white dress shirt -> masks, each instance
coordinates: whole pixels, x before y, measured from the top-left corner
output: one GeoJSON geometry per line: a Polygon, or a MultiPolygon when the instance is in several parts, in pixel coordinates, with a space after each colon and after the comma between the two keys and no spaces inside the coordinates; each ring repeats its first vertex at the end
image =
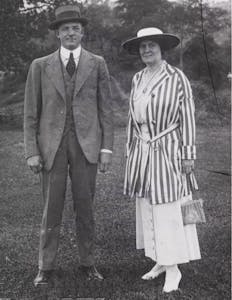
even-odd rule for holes
{"type": "MultiPolygon", "coordinates": [[[[70,54],[71,53],[73,53],[73,55],[76,67],[77,67],[79,62],[81,51],[81,46],[80,44],[77,48],[71,51],[68,49],[67,49],[62,46],[61,46],[60,50],[60,54],[61,60],[65,67],[66,67],[69,60],[70,54]]],[[[112,151],[107,149],[101,149],[101,152],[104,153],[112,153],[112,151]]]]}
{"type": "Polygon", "coordinates": [[[61,45],[60,53],[61,59],[65,67],[66,67],[69,60],[70,54],[71,53],[73,53],[75,64],[77,68],[78,65],[81,52],[81,46],[79,46],[75,49],[71,51],[67,49],[62,46],[61,45]]]}

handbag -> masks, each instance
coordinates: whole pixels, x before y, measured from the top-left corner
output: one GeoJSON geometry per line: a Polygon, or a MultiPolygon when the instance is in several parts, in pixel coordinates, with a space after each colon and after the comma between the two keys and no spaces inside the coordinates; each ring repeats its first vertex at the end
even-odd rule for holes
{"type": "MultiPolygon", "coordinates": [[[[193,200],[194,199],[185,201],[187,202],[182,203],[181,208],[183,220],[184,225],[193,224],[205,223],[206,219],[203,206],[203,199],[197,197],[197,199],[193,200]]],[[[186,179],[184,183],[185,184],[185,188],[192,191],[192,193],[197,191],[197,189],[192,188],[194,187],[193,180],[195,180],[194,174],[192,173],[186,175],[186,179]]],[[[193,197],[195,196],[194,194],[193,197]]]]}

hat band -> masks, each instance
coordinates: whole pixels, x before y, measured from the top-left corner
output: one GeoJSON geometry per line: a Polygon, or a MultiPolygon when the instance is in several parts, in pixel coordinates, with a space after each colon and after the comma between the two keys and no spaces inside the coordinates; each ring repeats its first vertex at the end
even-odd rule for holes
{"type": "Polygon", "coordinates": [[[74,18],[80,18],[80,14],[78,12],[74,11],[65,11],[67,12],[63,12],[58,15],[57,14],[57,19],[56,19],[57,21],[65,19],[74,18]]]}

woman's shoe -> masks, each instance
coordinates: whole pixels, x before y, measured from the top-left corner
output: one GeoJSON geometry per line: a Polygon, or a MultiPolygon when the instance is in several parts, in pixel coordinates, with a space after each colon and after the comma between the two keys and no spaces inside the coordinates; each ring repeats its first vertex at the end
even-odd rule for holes
{"type": "Polygon", "coordinates": [[[163,288],[163,292],[168,293],[178,290],[180,281],[182,277],[180,270],[179,270],[177,265],[173,266],[170,266],[166,267],[166,272],[165,283],[163,288]]]}
{"type": "Polygon", "coordinates": [[[150,271],[142,276],[142,279],[145,280],[151,280],[157,277],[162,273],[165,272],[165,267],[163,266],[159,266],[161,265],[156,264],[150,271]]]}
{"type": "Polygon", "coordinates": [[[34,285],[35,287],[44,285],[48,285],[51,278],[52,272],[52,270],[39,270],[39,271],[35,279],[34,280],[34,285]]]}

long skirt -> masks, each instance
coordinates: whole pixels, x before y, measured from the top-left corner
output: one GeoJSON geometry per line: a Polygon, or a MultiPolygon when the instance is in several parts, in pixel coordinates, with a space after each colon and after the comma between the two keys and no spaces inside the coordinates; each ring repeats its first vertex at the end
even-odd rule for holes
{"type": "MultiPolygon", "coordinates": [[[[184,226],[183,223],[181,211],[181,201],[177,201],[165,204],[153,205],[150,203],[150,199],[144,198],[136,198],[136,249],[145,249],[145,255],[155,261],[160,265],[169,265],[186,263],[192,260],[196,260],[201,258],[200,250],[196,227],[194,224],[184,226]]],[[[182,201],[187,201],[185,197],[182,201]]]]}
{"type": "MultiPolygon", "coordinates": [[[[192,260],[196,260],[201,258],[200,250],[197,232],[195,224],[185,225],[184,227],[181,210],[181,203],[191,199],[192,195],[188,195],[177,201],[163,204],[151,204],[151,200],[147,198],[136,198],[136,249],[145,249],[145,255],[155,261],[160,265],[169,265],[186,263],[192,260]]],[[[142,163],[140,173],[141,179],[144,175],[145,169],[144,160],[149,147],[144,143],[143,148],[142,163]]],[[[142,127],[142,132],[145,138],[147,137],[148,133],[146,126],[142,127]]]]}

